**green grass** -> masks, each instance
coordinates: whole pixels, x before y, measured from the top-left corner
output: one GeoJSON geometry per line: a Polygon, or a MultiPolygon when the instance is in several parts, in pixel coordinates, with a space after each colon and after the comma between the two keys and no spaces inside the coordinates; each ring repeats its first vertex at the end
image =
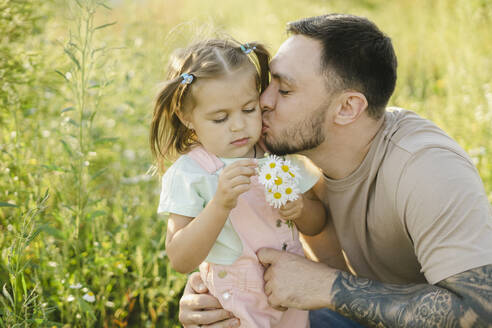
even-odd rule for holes
{"type": "Polygon", "coordinates": [[[0,327],[143,327],[177,327],[177,303],[186,278],[170,270],[165,254],[165,219],[156,215],[159,189],[159,178],[144,175],[153,162],[147,145],[153,98],[163,77],[168,55],[173,49],[197,38],[225,32],[242,41],[257,40],[268,44],[273,53],[285,38],[284,27],[289,20],[331,12],[346,12],[366,16],[378,24],[393,40],[399,60],[397,89],[389,104],[413,110],[435,122],[459,142],[471,155],[483,180],[487,194],[492,202],[492,43],[490,31],[492,4],[485,0],[426,1],[422,0],[280,1],[269,0],[189,1],[154,0],[104,2],[111,10],[93,0],[65,1],[0,0],[0,243],[2,252],[0,262],[0,327]],[[82,298],[90,292],[94,294],[95,302],[82,298]]]}

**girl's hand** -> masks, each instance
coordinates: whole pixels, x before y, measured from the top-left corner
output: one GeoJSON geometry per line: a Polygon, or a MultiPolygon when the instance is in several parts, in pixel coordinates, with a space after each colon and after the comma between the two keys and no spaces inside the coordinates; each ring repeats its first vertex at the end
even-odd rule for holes
{"type": "Polygon", "coordinates": [[[304,204],[303,194],[299,194],[299,198],[293,201],[289,201],[279,209],[279,212],[282,218],[282,219],[295,221],[296,219],[300,218],[303,210],[304,204]]]}
{"type": "Polygon", "coordinates": [[[250,177],[256,174],[255,169],[257,165],[255,160],[239,160],[228,166],[223,170],[219,177],[217,192],[214,198],[219,205],[228,210],[232,210],[237,205],[238,196],[250,189],[250,177]]]}

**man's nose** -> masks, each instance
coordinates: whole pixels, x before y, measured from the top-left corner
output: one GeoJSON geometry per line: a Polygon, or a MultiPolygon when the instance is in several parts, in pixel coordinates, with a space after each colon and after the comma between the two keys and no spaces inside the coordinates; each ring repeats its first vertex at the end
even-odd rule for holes
{"type": "Polygon", "coordinates": [[[274,91],[272,85],[270,84],[264,91],[260,96],[260,107],[262,111],[262,113],[266,111],[270,111],[274,109],[275,108],[276,100],[274,91]]]}

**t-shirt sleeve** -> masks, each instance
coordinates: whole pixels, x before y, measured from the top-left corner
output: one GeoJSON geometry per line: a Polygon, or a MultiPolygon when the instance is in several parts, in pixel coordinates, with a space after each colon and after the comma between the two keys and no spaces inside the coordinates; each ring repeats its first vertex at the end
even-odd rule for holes
{"type": "Polygon", "coordinates": [[[291,163],[299,168],[299,173],[300,177],[298,186],[301,193],[304,193],[311,189],[318,181],[322,174],[321,170],[310,160],[306,157],[302,155],[295,154],[291,155],[287,155],[286,159],[291,161],[291,163]]]}
{"type": "Polygon", "coordinates": [[[175,162],[165,173],[162,178],[162,182],[159,205],[157,212],[160,213],[172,213],[192,217],[196,217],[203,209],[206,204],[205,200],[201,196],[196,186],[199,185],[204,177],[193,173],[183,171],[183,170],[179,162],[175,162]]]}
{"type": "Polygon", "coordinates": [[[403,219],[409,235],[413,242],[416,255],[421,265],[421,269],[429,283],[434,284],[453,275],[478,267],[492,263],[492,212],[482,182],[477,171],[470,160],[450,150],[439,148],[434,148],[421,151],[413,156],[404,167],[397,192],[396,205],[403,219]]]}

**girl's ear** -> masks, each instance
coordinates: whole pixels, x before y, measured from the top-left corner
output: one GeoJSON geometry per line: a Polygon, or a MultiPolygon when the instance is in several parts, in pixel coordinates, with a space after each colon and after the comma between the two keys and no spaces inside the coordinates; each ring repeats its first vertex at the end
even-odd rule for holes
{"type": "Polygon", "coordinates": [[[190,121],[186,119],[185,115],[183,115],[183,113],[179,111],[176,111],[176,115],[184,126],[189,129],[193,129],[193,123],[190,121]]]}
{"type": "Polygon", "coordinates": [[[368,105],[366,97],[362,93],[354,91],[348,91],[343,93],[342,93],[339,104],[334,120],[335,123],[341,125],[346,125],[351,123],[357,120],[360,115],[365,111],[368,105]]]}

